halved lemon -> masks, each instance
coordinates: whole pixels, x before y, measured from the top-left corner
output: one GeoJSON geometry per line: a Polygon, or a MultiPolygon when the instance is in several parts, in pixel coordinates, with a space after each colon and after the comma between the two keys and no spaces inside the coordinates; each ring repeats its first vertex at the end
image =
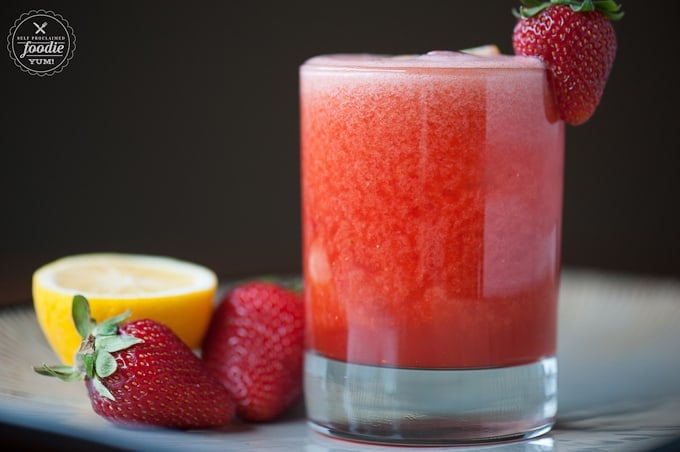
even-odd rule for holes
{"type": "Polygon", "coordinates": [[[217,284],[217,277],[213,271],[203,266],[169,257],[132,254],[99,253],[68,256],[46,264],[34,272],[32,285],[34,306],[39,324],[51,347],[64,364],[73,364],[73,358],[82,340],[74,326],[71,313],[72,297],[77,294],[85,296],[89,302],[92,317],[99,322],[130,309],[131,315],[130,320],[148,318],[163,323],[170,328],[191,348],[198,348],[210,321],[217,284]]]}

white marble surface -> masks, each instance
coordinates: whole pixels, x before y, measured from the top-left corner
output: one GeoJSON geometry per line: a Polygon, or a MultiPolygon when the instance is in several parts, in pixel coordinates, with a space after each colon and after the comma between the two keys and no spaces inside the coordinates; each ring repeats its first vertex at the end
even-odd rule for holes
{"type": "MultiPolygon", "coordinates": [[[[663,279],[572,269],[564,270],[560,299],[558,353],[560,374],[558,423],[552,432],[538,439],[474,447],[431,448],[425,450],[558,451],[610,450],[615,451],[637,451],[650,450],[680,436],[680,279],[663,279]]],[[[331,439],[309,431],[301,404],[277,422],[265,424],[234,424],[219,430],[182,432],[162,430],[143,431],[123,430],[98,417],[90,408],[84,386],[77,383],[68,384],[34,374],[31,365],[57,361],[43,338],[30,306],[0,309],[0,422],[10,425],[25,426],[133,450],[221,450],[336,452],[417,450],[392,446],[374,446],[331,439]]]]}

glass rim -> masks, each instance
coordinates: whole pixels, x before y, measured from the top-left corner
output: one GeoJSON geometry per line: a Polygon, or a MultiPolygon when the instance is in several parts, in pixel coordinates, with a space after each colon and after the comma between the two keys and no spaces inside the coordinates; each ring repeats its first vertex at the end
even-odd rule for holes
{"type": "Polygon", "coordinates": [[[542,61],[536,57],[509,55],[478,56],[461,52],[445,51],[438,51],[422,54],[414,54],[398,55],[363,53],[346,53],[324,54],[311,57],[302,63],[300,67],[301,72],[425,72],[446,72],[464,70],[539,70],[544,71],[546,67],[542,61]]]}

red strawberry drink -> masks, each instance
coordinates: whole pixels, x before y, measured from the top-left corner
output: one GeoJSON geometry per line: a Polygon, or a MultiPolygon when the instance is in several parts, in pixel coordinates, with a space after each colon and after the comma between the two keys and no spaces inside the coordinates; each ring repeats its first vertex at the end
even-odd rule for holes
{"type": "Polygon", "coordinates": [[[549,429],[555,414],[555,374],[556,308],[559,273],[564,127],[555,109],[543,64],[535,57],[475,56],[454,52],[432,52],[422,56],[390,57],[363,55],[339,55],[312,58],[301,69],[301,112],[304,272],[307,332],[306,391],[309,418],[319,431],[357,439],[413,443],[463,442],[536,435],[549,429]]]}

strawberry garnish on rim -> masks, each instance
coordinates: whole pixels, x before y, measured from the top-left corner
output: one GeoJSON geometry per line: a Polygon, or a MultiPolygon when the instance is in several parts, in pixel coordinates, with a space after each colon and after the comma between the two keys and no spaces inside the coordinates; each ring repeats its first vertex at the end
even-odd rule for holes
{"type": "Polygon", "coordinates": [[[593,114],[600,101],[613,64],[617,48],[616,36],[611,21],[620,19],[623,14],[620,6],[613,0],[554,0],[548,1],[522,0],[522,6],[513,13],[519,18],[513,32],[513,46],[515,54],[541,58],[548,70],[548,76],[562,120],[572,125],[578,125],[587,121],[593,114]]]}

